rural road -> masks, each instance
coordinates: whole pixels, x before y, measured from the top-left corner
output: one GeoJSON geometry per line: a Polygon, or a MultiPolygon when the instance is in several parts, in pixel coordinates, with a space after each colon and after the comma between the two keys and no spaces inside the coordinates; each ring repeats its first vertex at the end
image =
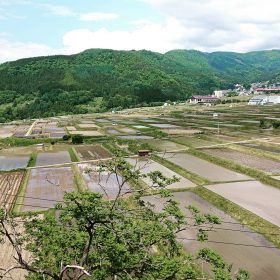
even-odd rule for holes
{"type": "Polygon", "coordinates": [[[35,120],[28,130],[26,134],[24,135],[26,136],[30,136],[32,132],[35,125],[37,124],[38,120],[35,120]]]}

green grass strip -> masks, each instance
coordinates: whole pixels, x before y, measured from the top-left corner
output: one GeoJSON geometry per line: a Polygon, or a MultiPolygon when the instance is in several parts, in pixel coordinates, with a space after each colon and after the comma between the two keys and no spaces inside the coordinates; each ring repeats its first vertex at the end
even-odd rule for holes
{"type": "Polygon", "coordinates": [[[24,176],[21,183],[16,199],[14,200],[14,204],[12,209],[12,213],[16,214],[20,213],[22,205],[24,201],[24,197],[26,190],[30,175],[31,171],[30,169],[27,169],[24,174],[24,176]]]}
{"type": "Polygon", "coordinates": [[[236,204],[213,192],[203,187],[197,187],[189,190],[196,194],[203,199],[207,201],[219,209],[223,211],[242,224],[246,225],[253,230],[261,234],[268,240],[273,243],[276,247],[280,248],[280,242],[279,227],[271,223],[251,212],[241,207],[236,204]]]}
{"type": "Polygon", "coordinates": [[[87,184],[86,183],[84,179],[83,180],[83,176],[80,171],[78,166],[75,164],[72,165],[73,176],[74,174],[73,179],[74,184],[78,191],[83,191],[88,190],[87,184]]]}
{"type": "Polygon", "coordinates": [[[27,166],[28,167],[35,167],[37,158],[37,152],[32,152],[29,159],[27,166]]]}
{"type": "Polygon", "coordinates": [[[74,147],[70,147],[68,151],[72,162],[79,162],[80,160],[80,159],[74,147]]]}

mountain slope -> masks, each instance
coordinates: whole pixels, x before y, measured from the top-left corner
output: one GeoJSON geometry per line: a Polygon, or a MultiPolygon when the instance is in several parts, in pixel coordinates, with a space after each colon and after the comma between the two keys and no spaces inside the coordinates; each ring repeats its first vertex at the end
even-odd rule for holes
{"type": "Polygon", "coordinates": [[[227,52],[204,53],[193,50],[176,50],[161,54],[148,51],[118,51],[98,49],[91,49],[75,55],[65,56],[61,55],[57,56],[41,57],[24,59],[0,65],[0,102],[5,102],[11,106],[0,106],[0,117],[7,119],[54,115],[64,113],[78,113],[87,111],[86,106],[90,105],[92,111],[97,103],[102,107],[97,110],[105,110],[106,108],[132,106],[139,103],[183,99],[195,93],[207,94],[218,88],[229,88],[235,83],[248,83],[260,80],[276,79],[280,72],[280,50],[254,52],[243,54],[227,52]],[[66,98],[71,102],[67,106],[62,102],[66,98]]]}

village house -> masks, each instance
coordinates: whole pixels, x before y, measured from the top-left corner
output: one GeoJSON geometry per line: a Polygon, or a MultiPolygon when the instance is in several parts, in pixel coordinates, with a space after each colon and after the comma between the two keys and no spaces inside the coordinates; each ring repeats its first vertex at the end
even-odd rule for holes
{"type": "Polygon", "coordinates": [[[209,96],[195,95],[191,97],[190,102],[190,103],[194,104],[203,103],[213,103],[218,100],[218,98],[214,96],[209,96]]]}

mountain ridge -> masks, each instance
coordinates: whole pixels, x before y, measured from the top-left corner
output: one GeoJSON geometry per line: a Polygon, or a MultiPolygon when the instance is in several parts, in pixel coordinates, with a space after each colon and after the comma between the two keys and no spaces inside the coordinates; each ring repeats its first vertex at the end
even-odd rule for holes
{"type": "Polygon", "coordinates": [[[3,114],[5,119],[10,119],[27,117],[55,115],[65,113],[82,113],[88,111],[96,111],[119,107],[128,107],[146,103],[183,100],[194,94],[208,94],[217,89],[225,89],[232,88],[235,83],[249,84],[256,81],[277,80],[280,76],[280,50],[256,51],[247,53],[219,52],[208,53],[195,50],[173,50],[163,54],[145,50],[118,51],[107,49],[89,49],[77,54],[69,55],[61,55],[26,58],[0,64],[0,100],[6,102],[7,106],[0,105],[0,118],[3,114]],[[67,97],[71,102],[71,107],[61,104],[60,100],[67,97]],[[10,100],[13,95],[12,102],[7,103],[5,99],[10,100]],[[95,108],[97,103],[99,108],[95,108]],[[7,105],[12,104],[11,108],[7,105]]]}

